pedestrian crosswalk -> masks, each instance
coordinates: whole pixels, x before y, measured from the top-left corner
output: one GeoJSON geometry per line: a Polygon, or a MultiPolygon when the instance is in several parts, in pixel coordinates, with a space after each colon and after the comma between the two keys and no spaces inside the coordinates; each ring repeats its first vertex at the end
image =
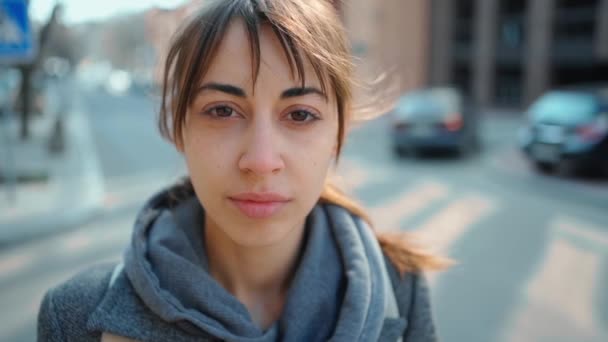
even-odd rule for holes
{"type": "Polygon", "coordinates": [[[576,341],[608,341],[608,330],[605,322],[600,322],[599,311],[607,309],[608,297],[605,297],[608,272],[608,232],[599,227],[570,217],[559,215],[550,222],[550,234],[543,260],[539,264],[538,270],[532,275],[524,288],[521,301],[511,317],[511,325],[505,331],[504,342],[569,340],[576,341]],[[530,324],[531,320],[537,324],[530,324]],[[550,317],[545,313],[551,313],[550,317]]]}
{"type": "MultiPolygon", "coordinates": [[[[484,194],[474,191],[465,192],[453,189],[447,182],[423,176],[414,179],[395,195],[388,195],[378,203],[369,205],[369,211],[375,227],[381,230],[414,230],[418,239],[430,248],[439,253],[444,253],[448,252],[450,245],[496,209],[498,199],[488,194],[484,194]],[[433,210],[428,218],[421,223],[412,226],[409,221],[429,209],[433,210]]],[[[347,166],[342,170],[343,180],[352,194],[359,189],[372,183],[392,182],[391,177],[386,175],[386,170],[376,170],[370,166],[363,167],[352,161],[348,161],[347,166]]]]}
{"type": "MultiPolygon", "coordinates": [[[[608,278],[608,230],[579,218],[566,216],[562,213],[550,212],[545,220],[549,233],[541,260],[529,260],[538,265],[528,280],[522,284],[519,298],[501,336],[504,342],[527,341],[608,341],[608,323],[598,321],[598,307],[606,307],[604,315],[608,318],[608,294],[601,305],[599,297],[608,278]]],[[[476,191],[463,191],[444,181],[423,176],[419,177],[403,190],[370,208],[372,218],[379,228],[406,229],[416,233],[417,241],[429,248],[444,255],[450,255],[450,247],[468,234],[474,234],[475,229],[484,229],[491,223],[485,220],[493,213],[508,221],[512,214],[505,209],[498,195],[476,191]],[[423,219],[412,220],[422,212],[427,212],[423,219]]],[[[349,183],[353,191],[370,185],[356,180],[383,182],[382,178],[370,176],[374,171],[368,167],[368,177],[353,178],[349,183]]],[[[428,274],[431,287],[436,287],[441,274],[428,274]]],[[[512,246],[513,253],[517,253],[517,246],[512,246]]],[[[467,260],[458,260],[460,264],[467,260]]]]}
{"type": "MultiPolygon", "coordinates": [[[[598,318],[603,310],[603,317],[608,317],[608,309],[602,309],[602,305],[608,308],[608,296],[601,296],[608,277],[608,230],[596,220],[578,216],[567,211],[550,211],[543,207],[538,214],[542,226],[529,228],[547,231],[538,252],[529,262],[531,272],[513,292],[517,294],[498,334],[501,341],[608,341],[607,323],[598,318]]],[[[377,229],[400,229],[414,232],[418,242],[438,253],[451,257],[455,246],[468,237],[487,232],[496,222],[511,220],[514,215],[510,210],[508,201],[496,192],[459,184],[435,176],[410,174],[397,179],[394,172],[351,160],[342,160],[338,172],[342,177],[337,181],[346,191],[357,196],[366,206],[377,229]],[[366,198],[366,192],[381,188],[387,193],[366,198]]],[[[50,239],[48,243],[39,243],[0,256],[0,287],[8,278],[25,274],[30,270],[39,269],[39,264],[61,263],[70,258],[89,258],[99,254],[101,258],[119,258],[121,249],[128,241],[135,212],[129,212],[114,220],[91,223],[84,229],[50,239]]],[[[157,175],[152,175],[140,187],[135,179],[124,182],[132,185],[120,193],[121,186],[115,186],[111,197],[131,203],[141,200],[142,194],[150,192],[151,186],[157,182],[157,175]]],[[[449,288],[440,272],[428,275],[432,289],[449,288]]],[[[518,246],[510,246],[513,254],[518,253],[518,246]]],[[[455,260],[462,265],[472,260],[455,260]]],[[[526,229],[518,229],[512,234],[520,234],[526,229]]]]}
{"type": "Polygon", "coordinates": [[[395,198],[391,198],[371,207],[371,215],[375,226],[380,230],[400,229],[405,221],[434,203],[446,197],[449,193],[449,189],[445,184],[432,180],[422,180],[419,184],[415,185],[413,189],[406,189],[401,192],[395,198]]]}
{"type": "Polygon", "coordinates": [[[496,207],[495,200],[479,194],[469,194],[454,200],[419,227],[417,227],[417,231],[425,244],[441,253],[447,253],[451,244],[463,236],[470,229],[481,220],[490,214],[496,207]]]}

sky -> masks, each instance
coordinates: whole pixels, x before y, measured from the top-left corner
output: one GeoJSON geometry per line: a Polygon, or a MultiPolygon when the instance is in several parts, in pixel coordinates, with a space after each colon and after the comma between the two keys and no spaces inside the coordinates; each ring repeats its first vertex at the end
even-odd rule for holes
{"type": "Polygon", "coordinates": [[[104,19],[114,15],[129,12],[139,11],[154,6],[169,8],[175,7],[186,2],[185,0],[56,0],[30,0],[30,15],[32,19],[43,21],[48,17],[55,3],[58,1],[63,3],[65,8],[64,17],[64,21],[69,24],[92,20],[104,19]]]}

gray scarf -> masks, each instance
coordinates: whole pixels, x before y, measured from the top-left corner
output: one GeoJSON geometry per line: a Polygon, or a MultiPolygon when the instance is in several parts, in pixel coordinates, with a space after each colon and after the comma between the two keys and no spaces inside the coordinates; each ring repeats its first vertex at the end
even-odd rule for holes
{"type": "Polygon", "coordinates": [[[208,273],[203,239],[204,211],[196,197],[192,195],[171,208],[167,204],[167,193],[160,193],[152,199],[137,220],[131,243],[125,254],[125,272],[135,291],[148,308],[165,321],[180,324],[185,323],[220,339],[230,341],[264,342],[279,341],[374,341],[378,339],[384,320],[387,303],[392,300],[384,270],[384,260],[378,244],[370,228],[360,219],[341,207],[327,204],[316,204],[306,221],[306,239],[298,266],[280,319],[266,331],[259,328],[252,320],[245,306],[216,282],[208,273]]]}

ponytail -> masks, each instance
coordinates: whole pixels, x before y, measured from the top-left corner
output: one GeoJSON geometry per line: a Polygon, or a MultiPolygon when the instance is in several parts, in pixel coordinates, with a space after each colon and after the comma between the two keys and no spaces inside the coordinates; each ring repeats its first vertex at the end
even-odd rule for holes
{"type": "Polygon", "coordinates": [[[387,231],[379,231],[373,227],[370,217],[365,211],[362,206],[348,196],[334,185],[328,182],[325,186],[321,195],[320,202],[337,205],[344,208],[363,219],[373,231],[385,255],[390,259],[401,275],[410,272],[418,272],[428,270],[441,270],[450,266],[451,261],[443,257],[434,255],[418,247],[414,246],[412,233],[408,233],[395,231],[391,232],[387,231]]]}

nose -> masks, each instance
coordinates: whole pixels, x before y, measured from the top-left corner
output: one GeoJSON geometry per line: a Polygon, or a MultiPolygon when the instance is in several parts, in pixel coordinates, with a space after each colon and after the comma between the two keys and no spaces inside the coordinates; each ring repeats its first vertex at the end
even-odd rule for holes
{"type": "Polygon", "coordinates": [[[283,159],[280,152],[280,144],[278,137],[279,135],[273,127],[272,122],[266,122],[266,120],[258,120],[258,122],[251,124],[246,134],[248,138],[244,140],[244,150],[239,160],[239,167],[243,172],[260,175],[267,175],[277,173],[285,167],[283,159]]]}

